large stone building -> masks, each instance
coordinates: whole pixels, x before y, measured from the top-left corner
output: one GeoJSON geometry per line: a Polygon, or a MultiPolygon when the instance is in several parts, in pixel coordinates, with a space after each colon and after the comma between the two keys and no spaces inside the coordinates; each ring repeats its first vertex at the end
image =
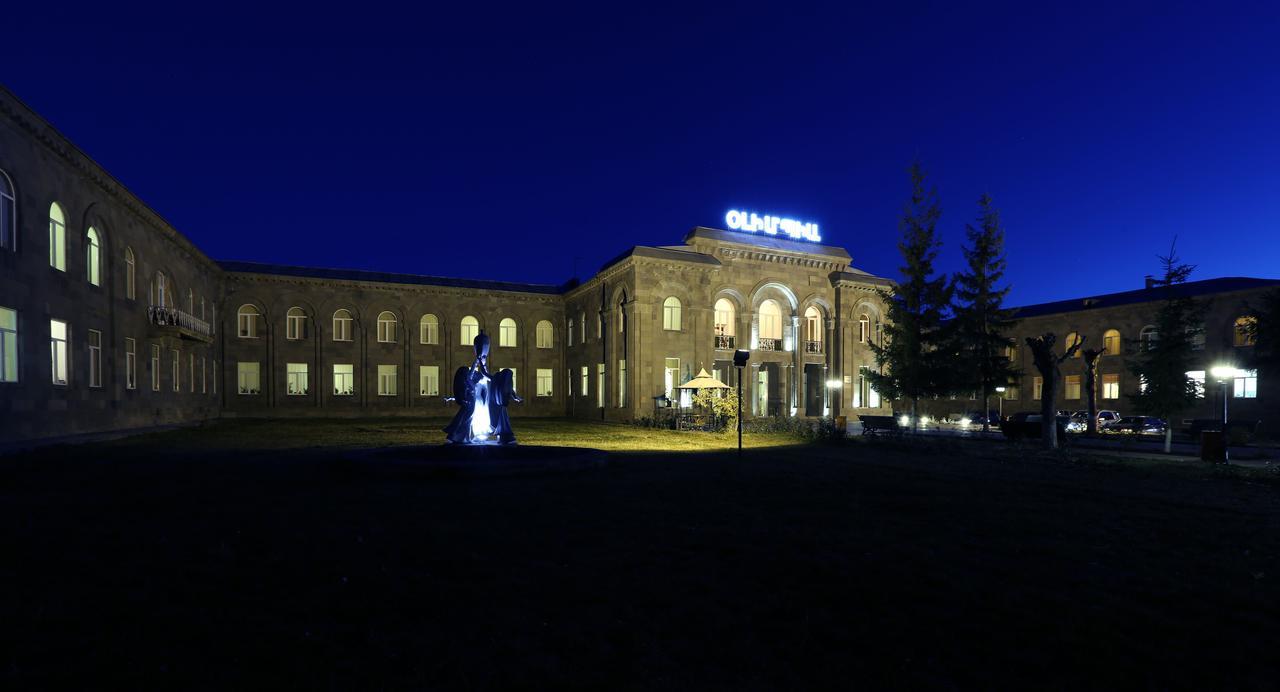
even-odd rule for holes
{"type": "MultiPolygon", "coordinates": [[[[743,376],[744,403],[750,414],[810,417],[892,412],[864,378],[874,361],[870,345],[881,338],[884,311],[879,292],[892,283],[855,268],[847,251],[814,242],[697,227],[678,246],[634,247],[603,266],[591,279],[555,286],[213,261],[13,95],[0,88],[0,443],[188,423],[226,416],[445,416],[452,372],[472,361],[471,339],[482,329],[492,337],[492,367],[513,369],[525,402],[513,414],[629,420],[652,415],[669,398],[681,402],[676,386],[705,368],[727,383],[736,383],[731,354],[740,347],[753,353],[743,376]]],[[[1075,331],[1103,341],[1112,329],[1136,338],[1154,308],[1147,297],[1105,297],[1023,308],[1023,331],[1075,331]]],[[[1216,298],[1210,333],[1229,340],[1235,317],[1269,281],[1226,279],[1201,285],[1216,298]]],[[[1239,391],[1258,412],[1265,400],[1253,382],[1239,391]]],[[[1033,395],[1010,390],[1010,406],[1030,408],[1033,395]]],[[[1218,356],[1221,338],[1206,340],[1206,355],[1218,356]]],[[[1119,360],[1104,361],[1105,379],[1119,360]]]]}

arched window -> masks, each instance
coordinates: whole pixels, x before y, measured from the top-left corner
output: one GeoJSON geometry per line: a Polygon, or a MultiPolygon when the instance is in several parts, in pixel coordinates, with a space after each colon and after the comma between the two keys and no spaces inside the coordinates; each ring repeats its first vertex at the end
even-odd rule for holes
{"type": "Polygon", "coordinates": [[[1241,316],[1236,319],[1233,324],[1233,345],[1239,347],[1254,346],[1256,342],[1256,329],[1257,321],[1256,317],[1250,316],[1241,316]]]}
{"type": "Polygon", "coordinates": [[[307,338],[307,315],[303,308],[294,306],[289,309],[286,316],[286,338],[289,340],[299,340],[307,338]]]}
{"type": "Polygon", "coordinates": [[[258,320],[260,316],[260,312],[256,306],[249,304],[241,306],[238,311],[238,334],[239,338],[257,338],[258,334],[258,320]]]}
{"type": "Polygon", "coordinates": [[[51,204],[49,215],[49,258],[50,266],[61,271],[66,271],[66,232],[65,215],[59,204],[55,202],[51,204]]]}
{"type": "Polygon", "coordinates": [[[152,282],[150,292],[151,304],[156,307],[167,307],[168,293],[168,287],[167,278],[163,272],[157,272],[152,282]]]}
{"type": "Polygon", "coordinates": [[[1141,345],[1144,350],[1153,350],[1156,344],[1159,340],[1159,335],[1157,329],[1154,325],[1147,325],[1141,329],[1139,338],[1141,345]]]}
{"type": "Polygon", "coordinates": [[[345,309],[340,309],[335,311],[333,318],[333,330],[332,341],[351,341],[353,330],[353,318],[349,310],[345,309]]]}
{"type": "Polygon", "coordinates": [[[12,251],[16,250],[16,197],[12,183],[5,172],[0,169],[0,249],[12,251]]]}
{"type": "Polygon", "coordinates": [[[551,322],[547,320],[541,320],[535,326],[536,347],[540,349],[548,349],[553,348],[554,343],[553,334],[553,326],[551,322]]]}
{"type": "Polygon", "coordinates": [[[822,321],[821,314],[815,306],[809,306],[804,313],[804,337],[805,341],[804,348],[807,353],[822,353],[822,321]]]}
{"type": "Polygon", "coordinates": [[[377,340],[381,343],[395,343],[397,339],[396,329],[397,323],[395,315],[389,311],[382,311],[377,318],[377,340]]]}
{"type": "Polygon", "coordinates": [[[460,344],[464,346],[471,346],[479,333],[479,321],[473,316],[468,315],[463,317],[461,321],[460,338],[460,344]]]}
{"type": "Polygon", "coordinates": [[[508,317],[501,320],[499,326],[499,347],[515,347],[517,344],[517,325],[515,320],[508,317]]]}
{"type": "Polygon", "coordinates": [[[681,331],[681,302],[676,297],[672,296],[665,299],[663,305],[663,330],[681,331]]]}
{"type": "Polygon", "coordinates": [[[719,298],[714,305],[714,330],[717,337],[727,336],[732,338],[736,333],[736,312],[734,303],[726,298],[719,298]]]}
{"type": "Polygon", "coordinates": [[[420,321],[420,343],[426,345],[435,344],[439,344],[439,323],[436,315],[428,313],[423,316],[420,321]]]}
{"type": "Polygon", "coordinates": [[[86,268],[88,281],[91,285],[100,286],[101,282],[101,247],[99,234],[95,228],[91,227],[86,232],[86,268]]]}
{"type": "Polygon", "coordinates": [[[759,338],[779,340],[782,338],[782,315],[780,307],[776,301],[769,299],[761,303],[759,310],[759,338]]]}
{"type": "Polygon", "coordinates": [[[863,313],[858,316],[858,324],[859,334],[858,339],[859,343],[867,343],[871,337],[871,333],[870,329],[871,325],[869,314],[863,313]]]}
{"type": "Polygon", "coordinates": [[[1103,347],[1104,355],[1116,356],[1121,355],[1121,351],[1122,345],[1120,332],[1115,329],[1109,329],[1104,332],[1103,339],[1103,347]]]}
{"type": "Polygon", "coordinates": [[[125,290],[127,299],[132,300],[136,298],[135,288],[136,270],[136,263],[135,256],[131,248],[126,247],[125,252],[125,290]]]}
{"type": "Polygon", "coordinates": [[[585,344],[587,342],[588,334],[587,322],[585,314],[585,311],[580,312],[579,322],[581,330],[580,336],[581,338],[581,343],[585,344]]]}
{"type": "MultiPolygon", "coordinates": [[[[1077,332],[1072,332],[1067,334],[1067,335],[1063,342],[1064,353],[1072,347],[1080,343],[1080,337],[1077,332]]],[[[1077,349],[1073,355],[1076,358],[1081,357],[1080,349],[1077,349]]]]}

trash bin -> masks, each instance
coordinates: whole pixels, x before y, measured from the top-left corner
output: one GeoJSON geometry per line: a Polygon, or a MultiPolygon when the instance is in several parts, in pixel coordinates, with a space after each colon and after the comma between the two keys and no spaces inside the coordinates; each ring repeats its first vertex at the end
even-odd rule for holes
{"type": "Polygon", "coordinates": [[[1225,434],[1221,431],[1202,431],[1200,435],[1201,449],[1201,459],[1205,461],[1217,463],[1224,463],[1226,460],[1226,445],[1225,434]]]}

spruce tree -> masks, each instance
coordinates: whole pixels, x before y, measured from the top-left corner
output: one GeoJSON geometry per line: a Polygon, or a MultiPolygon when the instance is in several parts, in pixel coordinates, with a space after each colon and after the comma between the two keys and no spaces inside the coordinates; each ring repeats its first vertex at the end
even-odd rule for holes
{"type": "Polygon", "coordinates": [[[989,429],[990,398],[998,387],[1007,386],[1019,373],[1005,353],[1015,342],[1004,333],[1013,326],[1012,311],[1003,308],[1003,302],[1010,289],[998,286],[1005,273],[1004,232],[990,196],[984,194],[979,200],[980,211],[976,228],[971,224],[966,225],[967,246],[961,248],[968,266],[966,271],[954,277],[955,302],[952,307],[951,337],[957,341],[953,350],[959,360],[956,384],[969,391],[980,390],[984,408],[983,432],[989,429]]]}
{"type": "Polygon", "coordinates": [[[887,317],[884,327],[884,343],[872,345],[879,372],[869,373],[870,384],[884,396],[896,401],[910,400],[912,429],[918,427],[920,399],[946,392],[947,357],[949,351],[943,337],[942,327],[950,297],[950,290],[945,276],[935,276],[933,264],[941,244],[936,235],[936,226],[941,213],[935,190],[926,186],[926,175],[917,161],[910,168],[912,193],[899,225],[901,233],[899,248],[905,263],[900,269],[903,278],[893,291],[881,291],[880,296],[887,306],[887,317]]]}
{"type": "Polygon", "coordinates": [[[1182,263],[1176,256],[1176,238],[1169,255],[1160,257],[1164,273],[1154,284],[1164,295],[1155,318],[1156,338],[1146,343],[1138,342],[1127,359],[1127,368],[1141,382],[1139,393],[1128,395],[1129,402],[1139,411],[1166,419],[1164,452],[1171,452],[1173,416],[1195,405],[1203,395],[1200,384],[1187,375],[1195,363],[1195,342],[1203,330],[1202,318],[1206,306],[1179,292],[1178,286],[1186,282],[1195,267],[1182,263]]]}

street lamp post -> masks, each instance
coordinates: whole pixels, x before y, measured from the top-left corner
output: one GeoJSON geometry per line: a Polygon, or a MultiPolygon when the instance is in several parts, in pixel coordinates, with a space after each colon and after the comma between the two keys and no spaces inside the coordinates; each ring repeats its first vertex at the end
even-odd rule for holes
{"type": "Polygon", "coordinates": [[[1223,462],[1229,461],[1228,430],[1228,406],[1229,396],[1228,387],[1230,382],[1236,375],[1237,371],[1235,367],[1228,365],[1219,365],[1212,368],[1210,372],[1221,385],[1222,405],[1222,412],[1221,429],[1223,449],[1223,462]]]}
{"type": "MultiPolygon", "coordinates": [[[[1003,421],[1003,404],[1004,394],[1006,391],[1006,387],[1002,386],[998,386],[994,388],[998,396],[998,406],[999,408],[998,415],[1001,421],[1003,421]]],[[[984,413],[984,415],[989,415],[989,411],[984,413]]]]}
{"type": "Polygon", "coordinates": [[[747,363],[749,358],[749,351],[740,349],[735,351],[734,356],[734,363],[737,369],[737,422],[738,456],[741,460],[742,448],[742,432],[743,428],[742,413],[742,381],[743,369],[747,363]]]}

